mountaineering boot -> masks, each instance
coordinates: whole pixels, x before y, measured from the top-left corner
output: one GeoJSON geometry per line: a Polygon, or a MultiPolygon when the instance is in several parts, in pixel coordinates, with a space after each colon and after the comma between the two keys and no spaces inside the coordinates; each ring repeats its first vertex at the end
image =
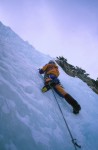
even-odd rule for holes
{"type": "Polygon", "coordinates": [[[75,107],[73,108],[73,112],[74,114],[78,114],[81,109],[80,105],[78,103],[77,107],[75,107]]]}
{"type": "Polygon", "coordinates": [[[78,114],[81,109],[81,107],[78,103],[71,95],[67,94],[66,94],[64,98],[65,98],[65,99],[73,108],[73,112],[74,114],[78,114]]]}
{"type": "Polygon", "coordinates": [[[49,85],[45,85],[42,89],[41,91],[43,92],[43,93],[48,91],[49,89],[50,91],[50,86],[49,85]]]}

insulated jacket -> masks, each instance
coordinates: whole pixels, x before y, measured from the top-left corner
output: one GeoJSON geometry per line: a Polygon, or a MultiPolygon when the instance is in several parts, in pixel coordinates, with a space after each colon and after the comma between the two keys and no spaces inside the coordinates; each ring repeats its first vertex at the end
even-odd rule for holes
{"type": "Polygon", "coordinates": [[[59,72],[58,67],[56,64],[47,64],[40,70],[44,71],[42,72],[48,75],[51,74],[56,76],[57,78],[59,76],[59,72]]]}

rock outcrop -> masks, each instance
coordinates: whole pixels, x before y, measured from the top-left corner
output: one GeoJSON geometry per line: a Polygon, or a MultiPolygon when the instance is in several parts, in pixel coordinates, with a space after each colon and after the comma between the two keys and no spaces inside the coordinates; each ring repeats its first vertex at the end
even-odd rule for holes
{"type": "Polygon", "coordinates": [[[98,77],[96,81],[88,76],[90,75],[86,73],[86,71],[76,66],[77,67],[75,67],[67,62],[67,61],[68,60],[63,57],[57,57],[56,61],[58,64],[59,65],[60,65],[65,72],[69,75],[73,77],[77,77],[81,79],[82,81],[86,82],[89,87],[97,94],[98,94],[98,77]]]}

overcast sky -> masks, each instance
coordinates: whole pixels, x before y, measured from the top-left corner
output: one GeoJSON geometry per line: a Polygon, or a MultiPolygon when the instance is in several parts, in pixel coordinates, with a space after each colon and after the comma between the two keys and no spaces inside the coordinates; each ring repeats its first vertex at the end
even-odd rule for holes
{"type": "Polygon", "coordinates": [[[23,39],[27,41],[31,44],[38,50],[53,57],[59,56],[63,56],[69,61],[67,62],[72,64],[72,65],[80,67],[90,74],[90,77],[96,79],[98,76],[98,0],[0,0],[0,19],[2,23],[6,25],[11,27],[13,31],[14,31],[23,39]]]}

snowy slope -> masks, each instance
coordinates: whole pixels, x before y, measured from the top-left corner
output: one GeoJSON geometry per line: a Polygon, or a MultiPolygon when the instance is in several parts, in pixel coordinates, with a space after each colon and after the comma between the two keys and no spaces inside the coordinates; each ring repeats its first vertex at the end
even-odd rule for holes
{"type": "MultiPolygon", "coordinates": [[[[43,94],[41,91],[41,87],[43,86],[43,81],[41,77],[38,72],[38,68],[39,68],[45,64],[51,59],[50,56],[42,54],[33,47],[23,40],[9,28],[0,23],[0,150],[66,150],[74,150],[74,147],[71,141],[71,139],[61,114],[59,110],[52,92],[48,91],[49,92],[43,94]]],[[[72,112],[72,108],[67,104],[65,100],[61,98],[57,94],[56,96],[61,107],[70,129],[74,138],[76,138],[79,144],[81,144],[83,150],[98,150],[98,142],[97,144],[98,134],[97,128],[98,124],[98,96],[83,82],[80,79],[71,77],[65,74],[59,66],[61,74],[59,78],[64,87],[81,105],[82,109],[79,115],[74,115],[72,112]]]]}

